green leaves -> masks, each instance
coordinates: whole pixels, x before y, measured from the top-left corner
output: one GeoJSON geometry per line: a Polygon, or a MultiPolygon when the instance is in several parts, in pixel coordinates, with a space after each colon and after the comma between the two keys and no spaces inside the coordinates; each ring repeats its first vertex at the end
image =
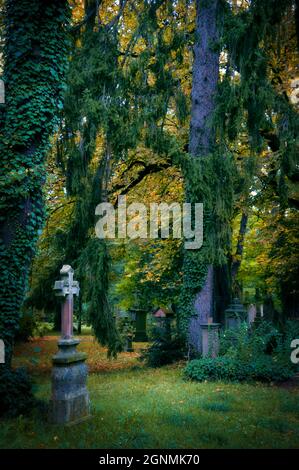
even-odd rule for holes
{"type": "Polygon", "coordinates": [[[6,0],[4,20],[4,77],[6,85],[6,106],[1,118],[0,150],[1,156],[1,194],[0,215],[3,226],[2,237],[0,241],[1,274],[0,289],[0,336],[4,339],[7,351],[7,366],[9,367],[14,337],[19,325],[20,308],[27,285],[28,273],[36,242],[44,218],[42,192],[45,173],[45,160],[49,145],[49,139],[52,134],[58,120],[58,109],[62,107],[63,93],[62,80],[66,71],[67,35],[64,27],[68,20],[69,10],[68,3],[60,0],[49,2],[25,0],[21,2],[6,0]]]}

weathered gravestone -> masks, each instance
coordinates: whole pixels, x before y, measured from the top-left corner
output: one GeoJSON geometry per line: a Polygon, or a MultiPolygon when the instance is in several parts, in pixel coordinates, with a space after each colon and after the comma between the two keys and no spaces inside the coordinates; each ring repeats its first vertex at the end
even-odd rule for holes
{"type": "Polygon", "coordinates": [[[209,356],[214,358],[218,356],[219,348],[219,331],[221,324],[219,323],[213,323],[212,318],[207,323],[201,324],[201,335],[202,333],[201,342],[201,352],[203,357],[209,356]]]}
{"type": "Polygon", "coordinates": [[[202,343],[203,335],[205,335],[205,332],[203,332],[202,325],[205,325],[209,323],[209,319],[212,317],[213,313],[213,268],[210,266],[208,269],[206,280],[200,292],[196,296],[194,304],[194,313],[190,316],[189,331],[188,340],[189,344],[196,354],[203,354],[203,347],[202,343]]]}
{"type": "Polygon", "coordinates": [[[256,305],[252,304],[251,303],[248,309],[248,323],[251,324],[255,321],[255,320],[257,313],[256,305]]]}
{"type": "Polygon", "coordinates": [[[169,340],[170,341],[171,340],[172,332],[172,323],[175,316],[173,311],[170,309],[160,308],[160,307],[155,311],[153,312],[152,316],[155,320],[155,324],[156,326],[165,337],[165,339],[169,340]]]}
{"type": "Polygon", "coordinates": [[[79,294],[79,286],[78,282],[73,280],[73,269],[68,265],[64,265],[60,272],[61,276],[61,280],[55,282],[54,288],[56,295],[62,299],[61,330],[61,337],[58,342],[58,352],[53,358],[52,381],[52,396],[50,402],[49,420],[54,424],[71,424],[81,421],[89,416],[89,396],[86,384],[88,371],[85,363],[86,355],[75,350],[80,341],[73,337],[73,296],[79,294]]]}
{"type": "Polygon", "coordinates": [[[130,314],[133,321],[135,321],[136,333],[135,331],[134,341],[137,342],[144,342],[148,341],[146,329],[147,317],[147,310],[145,310],[138,308],[131,308],[130,310],[130,314]]]}
{"type": "Polygon", "coordinates": [[[237,329],[241,327],[242,323],[247,323],[248,321],[248,315],[246,310],[243,306],[238,298],[235,298],[229,306],[225,311],[225,325],[226,329],[233,328],[237,329]]]}

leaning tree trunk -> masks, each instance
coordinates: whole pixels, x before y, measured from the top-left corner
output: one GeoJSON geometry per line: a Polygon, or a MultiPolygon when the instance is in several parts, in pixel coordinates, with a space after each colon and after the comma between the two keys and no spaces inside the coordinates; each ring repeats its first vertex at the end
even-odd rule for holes
{"type": "MultiPolygon", "coordinates": [[[[195,159],[205,159],[213,152],[215,145],[215,131],[212,122],[215,109],[215,98],[217,87],[219,72],[219,53],[217,49],[217,42],[219,39],[219,34],[217,20],[219,5],[219,0],[196,0],[196,24],[193,69],[191,103],[191,123],[190,128],[189,151],[190,155],[195,159]]],[[[191,344],[197,351],[200,347],[200,324],[208,321],[208,318],[213,316],[213,306],[214,302],[213,298],[214,270],[213,266],[209,265],[200,291],[196,293],[194,307],[196,313],[191,320],[189,330],[189,336],[191,344]]],[[[203,193],[202,200],[205,206],[204,194],[203,193]]]]}
{"type": "Polygon", "coordinates": [[[70,14],[67,0],[5,0],[4,61],[5,105],[1,105],[1,119],[0,150],[1,154],[0,243],[0,336],[4,340],[6,360],[4,367],[10,368],[14,338],[19,326],[20,308],[23,300],[28,279],[29,269],[38,235],[43,223],[44,213],[42,188],[45,180],[45,159],[49,145],[49,137],[56,131],[58,109],[62,107],[63,86],[67,57],[67,34],[65,28],[70,14]]]}

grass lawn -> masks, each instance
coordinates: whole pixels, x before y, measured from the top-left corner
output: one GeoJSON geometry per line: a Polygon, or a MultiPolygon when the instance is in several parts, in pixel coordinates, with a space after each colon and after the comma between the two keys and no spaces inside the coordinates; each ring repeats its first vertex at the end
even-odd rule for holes
{"type": "MultiPolygon", "coordinates": [[[[182,375],[183,364],[154,370],[143,367],[137,360],[138,353],[122,353],[116,361],[109,361],[105,356],[105,350],[92,341],[91,337],[85,337],[79,348],[88,352],[90,369],[89,388],[92,406],[92,417],[86,422],[66,428],[48,425],[44,418],[36,414],[31,417],[20,416],[16,419],[2,420],[0,428],[0,448],[299,448],[299,388],[288,389],[258,384],[195,383],[184,381],[182,375]]],[[[22,365],[22,353],[27,355],[26,362],[34,376],[37,383],[36,393],[39,398],[50,399],[50,362],[46,357],[54,352],[56,347],[56,337],[41,339],[17,347],[15,365],[22,365]]]]}

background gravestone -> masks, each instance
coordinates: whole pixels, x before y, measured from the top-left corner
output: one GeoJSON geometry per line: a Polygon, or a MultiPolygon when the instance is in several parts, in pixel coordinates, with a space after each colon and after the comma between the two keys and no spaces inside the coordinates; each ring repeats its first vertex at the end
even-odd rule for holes
{"type": "Polygon", "coordinates": [[[217,323],[210,322],[210,323],[201,324],[201,331],[202,335],[201,344],[202,349],[201,352],[203,357],[209,356],[214,358],[218,356],[219,348],[219,331],[221,324],[217,323]]]}
{"type": "Polygon", "coordinates": [[[248,314],[246,310],[238,298],[235,298],[229,306],[225,311],[225,326],[227,329],[230,328],[240,328],[241,324],[245,322],[247,323],[248,321],[248,314]]]}

